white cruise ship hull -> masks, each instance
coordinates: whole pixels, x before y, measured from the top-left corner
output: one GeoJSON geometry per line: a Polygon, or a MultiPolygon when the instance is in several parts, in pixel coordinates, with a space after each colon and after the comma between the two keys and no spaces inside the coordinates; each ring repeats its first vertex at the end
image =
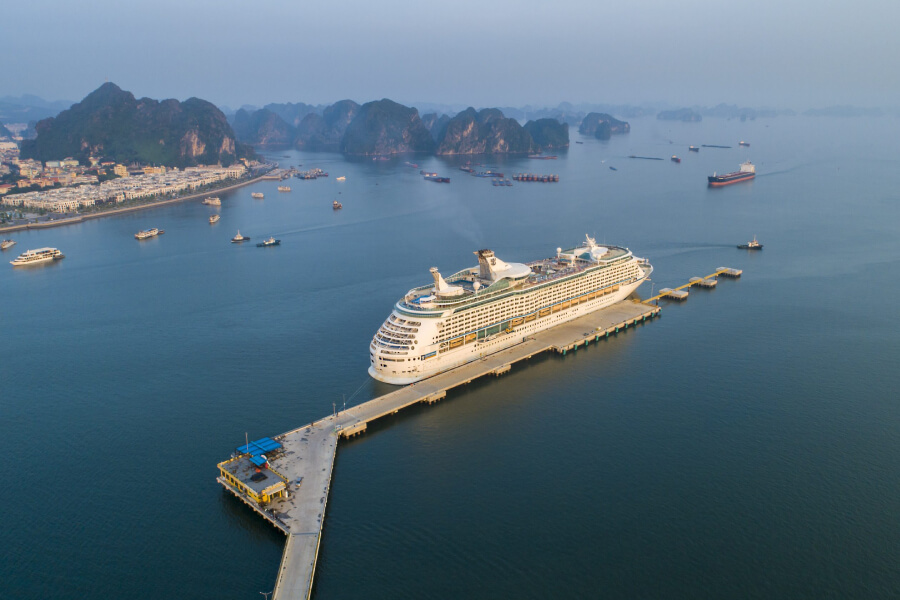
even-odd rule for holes
{"type": "Polygon", "coordinates": [[[618,291],[586,302],[557,313],[553,313],[545,318],[525,323],[508,333],[502,332],[486,339],[463,345],[439,355],[421,364],[413,366],[414,372],[402,374],[390,374],[389,369],[376,369],[375,365],[371,365],[368,370],[369,375],[379,381],[394,385],[406,385],[422,380],[501,351],[524,341],[526,337],[572,320],[624,300],[647,279],[649,273],[642,278],[632,283],[620,285],[618,291]]]}

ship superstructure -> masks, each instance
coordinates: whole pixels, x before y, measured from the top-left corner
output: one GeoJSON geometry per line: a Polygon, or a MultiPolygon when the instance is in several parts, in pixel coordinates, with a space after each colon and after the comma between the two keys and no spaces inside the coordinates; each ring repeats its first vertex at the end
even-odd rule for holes
{"type": "Polygon", "coordinates": [[[652,267],[647,260],[635,257],[626,247],[598,245],[593,238],[588,236],[581,246],[565,250],[558,248],[556,256],[528,263],[506,263],[487,249],[477,251],[478,266],[463,270],[445,279],[435,267],[430,270],[434,283],[412,289],[395,304],[394,310],[375,335],[370,345],[370,375],[378,380],[397,385],[408,384],[491,354],[523,341],[525,337],[612,304],[625,298],[650,276],[652,267]]]}
{"type": "Polygon", "coordinates": [[[9,262],[14,266],[23,266],[48,262],[58,260],[65,258],[61,251],[55,248],[46,247],[33,250],[29,250],[22,254],[14,260],[9,262]]]}

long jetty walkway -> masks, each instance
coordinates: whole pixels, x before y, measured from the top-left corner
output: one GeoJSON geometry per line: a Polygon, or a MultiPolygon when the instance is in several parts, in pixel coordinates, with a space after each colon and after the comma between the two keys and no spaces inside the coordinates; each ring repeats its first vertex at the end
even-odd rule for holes
{"type": "Polygon", "coordinates": [[[716,272],[702,278],[696,276],[688,283],[643,301],[627,300],[524,338],[516,345],[329,416],[271,439],[263,438],[262,446],[252,445],[260,450],[281,445],[270,457],[253,454],[249,443],[230,459],[219,464],[220,483],[287,536],[273,595],[274,600],[310,599],[313,583],[338,441],[363,433],[371,422],[421,402],[433,403],[445,398],[448,391],[486,375],[501,375],[511,370],[513,364],[549,350],[564,354],[659,316],[659,298],[682,299],[687,296],[683,289],[696,285],[712,289],[718,277],[740,278],[742,271],[719,266],[716,272]],[[263,472],[263,462],[276,477],[270,477],[263,472]]]}
{"type": "MultiPolygon", "coordinates": [[[[500,375],[509,371],[513,364],[549,350],[564,354],[658,316],[660,308],[635,301],[627,300],[527,337],[514,346],[408,386],[275,437],[282,448],[267,458],[269,471],[278,476],[277,485],[264,489],[257,485],[259,493],[274,493],[275,497],[262,505],[247,493],[248,488],[241,482],[241,467],[238,462],[249,460],[245,454],[220,463],[220,483],[268,521],[288,535],[277,577],[273,599],[278,600],[310,598],[338,440],[363,433],[370,422],[421,402],[433,403],[444,398],[449,390],[487,375],[500,375]]],[[[244,469],[244,477],[254,470],[244,469]]]]}

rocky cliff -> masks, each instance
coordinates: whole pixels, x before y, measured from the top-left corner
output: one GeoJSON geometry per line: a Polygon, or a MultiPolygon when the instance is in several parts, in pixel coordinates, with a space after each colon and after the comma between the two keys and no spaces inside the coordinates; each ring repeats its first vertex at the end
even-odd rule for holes
{"type": "Polygon", "coordinates": [[[365,103],[348,126],[341,141],[340,149],[344,154],[367,155],[377,155],[412,152],[433,152],[435,145],[430,133],[422,122],[416,109],[407,107],[387,99],[365,103]]]}
{"type": "Polygon", "coordinates": [[[583,135],[593,136],[599,139],[608,139],[614,134],[622,134],[630,132],[630,124],[619,120],[606,113],[602,113],[592,112],[585,116],[579,127],[579,133],[583,135]]]}
{"type": "Polygon", "coordinates": [[[421,117],[423,123],[430,133],[433,139],[437,143],[443,137],[450,119],[449,115],[443,114],[439,116],[435,113],[429,113],[421,117]]]}
{"type": "Polygon", "coordinates": [[[281,146],[293,144],[297,133],[295,128],[284,121],[280,116],[268,109],[263,109],[250,113],[243,109],[239,109],[235,115],[232,124],[237,140],[243,143],[262,146],[281,146]]]}
{"type": "Polygon", "coordinates": [[[485,109],[478,111],[471,107],[453,117],[447,124],[446,130],[437,147],[437,155],[466,154],[513,153],[531,153],[538,149],[529,134],[516,120],[504,117],[503,113],[497,109],[485,109]]]}
{"type": "Polygon", "coordinates": [[[105,157],[122,163],[134,162],[184,167],[199,164],[231,164],[237,157],[253,155],[252,149],[236,142],[234,132],[221,111],[211,103],[193,97],[181,103],[176,100],[157,101],[149,98],[138,99],[111,83],[106,83],[79,102],[55,117],[37,122],[37,138],[23,142],[21,152],[23,157],[47,161],[71,156],[86,162],[89,156],[105,157]]]}
{"type": "Polygon", "coordinates": [[[343,100],[325,108],[321,116],[315,113],[307,114],[297,127],[297,136],[295,144],[298,149],[317,151],[339,151],[342,139],[347,128],[360,109],[360,105],[350,100],[343,100]]]}
{"type": "Polygon", "coordinates": [[[532,138],[534,142],[542,149],[564,148],[569,146],[569,125],[552,118],[543,118],[538,120],[529,121],[525,124],[524,129],[532,138]]]}

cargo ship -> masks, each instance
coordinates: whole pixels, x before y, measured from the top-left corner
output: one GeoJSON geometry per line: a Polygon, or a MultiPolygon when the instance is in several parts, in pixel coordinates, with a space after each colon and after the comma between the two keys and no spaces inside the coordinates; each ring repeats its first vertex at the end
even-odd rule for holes
{"type": "Polygon", "coordinates": [[[634,256],[627,247],[597,244],[595,239],[588,236],[583,244],[570,249],[557,248],[553,256],[527,263],[505,262],[488,249],[475,251],[479,264],[444,278],[435,266],[430,269],[432,282],[412,289],[396,302],[391,313],[373,337],[369,347],[370,361],[369,374],[377,380],[396,385],[405,385],[500,351],[521,342],[529,336],[624,300],[651,275],[652,267],[647,260],[634,256]]]}
{"type": "Polygon", "coordinates": [[[711,187],[717,187],[754,179],[755,177],[755,167],[749,160],[739,166],[741,170],[721,175],[714,174],[713,176],[708,176],[708,185],[711,187]]]}
{"type": "Polygon", "coordinates": [[[450,177],[445,177],[439,176],[436,174],[429,174],[424,176],[424,179],[430,181],[441,183],[450,183],[450,177]]]}

